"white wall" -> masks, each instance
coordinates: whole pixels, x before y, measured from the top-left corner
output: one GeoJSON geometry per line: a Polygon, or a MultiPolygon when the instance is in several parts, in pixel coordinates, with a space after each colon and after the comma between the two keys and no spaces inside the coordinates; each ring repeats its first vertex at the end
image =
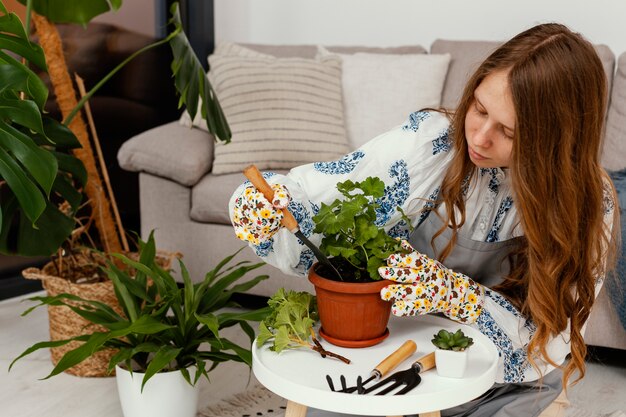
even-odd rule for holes
{"type": "Polygon", "coordinates": [[[390,46],[412,44],[420,44],[427,48],[436,38],[455,39],[505,40],[534,24],[551,21],[560,22],[581,33],[594,43],[605,43],[618,55],[626,50],[626,2],[621,0],[429,0],[215,0],[215,15],[216,39],[240,42],[297,44],[302,43],[317,44],[390,46]]]}

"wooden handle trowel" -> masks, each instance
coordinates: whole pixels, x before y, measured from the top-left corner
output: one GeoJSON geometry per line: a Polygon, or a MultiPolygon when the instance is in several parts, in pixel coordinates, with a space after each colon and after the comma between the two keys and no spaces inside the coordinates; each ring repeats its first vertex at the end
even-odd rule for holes
{"type": "MultiPolygon", "coordinates": [[[[321,264],[323,264],[330,268],[335,273],[337,277],[341,279],[341,275],[338,271],[325,255],[321,252],[319,248],[315,245],[300,231],[298,223],[292,214],[286,209],[286,208],[282,210],[283,216],[281,223],[292,233],[297,237],[308,247],[312,250],[315,256],[321,264]]],[[[250,165],[243,170],[243,173],[250,182],[271,202],[273,199],[274,191],[263,177],[261,173],[255,165],[250,165]]]]}

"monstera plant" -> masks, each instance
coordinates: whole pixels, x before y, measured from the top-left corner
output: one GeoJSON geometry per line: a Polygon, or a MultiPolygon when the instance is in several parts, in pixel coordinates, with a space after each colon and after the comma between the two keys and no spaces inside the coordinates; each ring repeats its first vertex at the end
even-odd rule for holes
{"type": "Polygon", "coordinates": [[[105,194],[80,109],[93,93],[130,60],[146,50],[168,42],[175,57],[171,65],[176,87],[180,94],[179,106],[185,105],[192,118],[198,110],[207,121],[207,126],[217,139],[228,142],[231,136],[229,128],[218,102],[201,65],[190,46],[183,30],[176,2],[172,7],[171,34],[166,38],[138,51],[117,67],[79,101],[64,61],[62,45],[54,23],[73,23],[85,25],[97,15],[122,7],[122,0],[19,0],[27,6],[25,25],[0,2],[0,252],[30,256],[53,254],[70,234],[76,225],[74,218],[85,193],[90,205],[93,219],[105,252],[119,252],[121,248],[119,236],[110,209],[110,200],[105,194]],[[29,63],[49,73],[64,120],[58,121],[46,116],[43,109],[48,97],[47,87],[29,68],[29,63]],[[32,43],[28,37],[31,15],[41,46],[32,43]]]}

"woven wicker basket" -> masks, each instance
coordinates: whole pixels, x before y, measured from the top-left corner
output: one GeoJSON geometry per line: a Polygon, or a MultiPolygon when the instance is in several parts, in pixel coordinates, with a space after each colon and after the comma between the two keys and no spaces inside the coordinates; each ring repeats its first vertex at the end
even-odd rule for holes
{"type": "MultiPolygon", "coordinates": [[[[91,283],[75,283],[55,275],[57,270],[52,262],[48,262],[42,269],[34,268],[28,268],[22,271],[22,275],[27,279],[40,280],[47,292],[48,296],[55,296],[62,293],[68,293],[89,300],[99,301],[111,306],[118,314],[123,314],[114,292],[112,282],[108,280],[103,282],[91,283]]],[[[50,340],[54,341],[67,339],[83,334],[90,334],[97,331],[106,331],[103,327],[91,323],[74,312],[66,306],[48,306],[50,340]]],[[[113,349],[107,349],[95,353],[83,361],[65,371],[70,374],[85,377],[95,377],[114,376],[114,371],[108,375],[107,368],[111,358],[117,351],[113,349]]],[[[82,342],[73,341],[65,345],[50,349],[52,362],[56,365],[65,353],[79,346],[82,342]]],[[[169,268],[172,260],[181,254],[160,252],[157,256],[157,263],[165,269],[169,268]]]]}

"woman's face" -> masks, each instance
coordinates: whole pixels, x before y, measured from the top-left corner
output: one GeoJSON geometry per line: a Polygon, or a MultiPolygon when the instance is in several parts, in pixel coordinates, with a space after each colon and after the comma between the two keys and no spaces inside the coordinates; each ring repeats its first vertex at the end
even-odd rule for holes
{"type": "Polygon", "coordinates": [[[515,112],[508,83],[508,71],[503,70],[492,73],[485,78],[474,91],[474,99],[466,115],[465,122],[465,134],[468,146],[469,157],[476,166],[483,168],[504,168],[510,165],[511,155],[516,121],[515,112]]]}

